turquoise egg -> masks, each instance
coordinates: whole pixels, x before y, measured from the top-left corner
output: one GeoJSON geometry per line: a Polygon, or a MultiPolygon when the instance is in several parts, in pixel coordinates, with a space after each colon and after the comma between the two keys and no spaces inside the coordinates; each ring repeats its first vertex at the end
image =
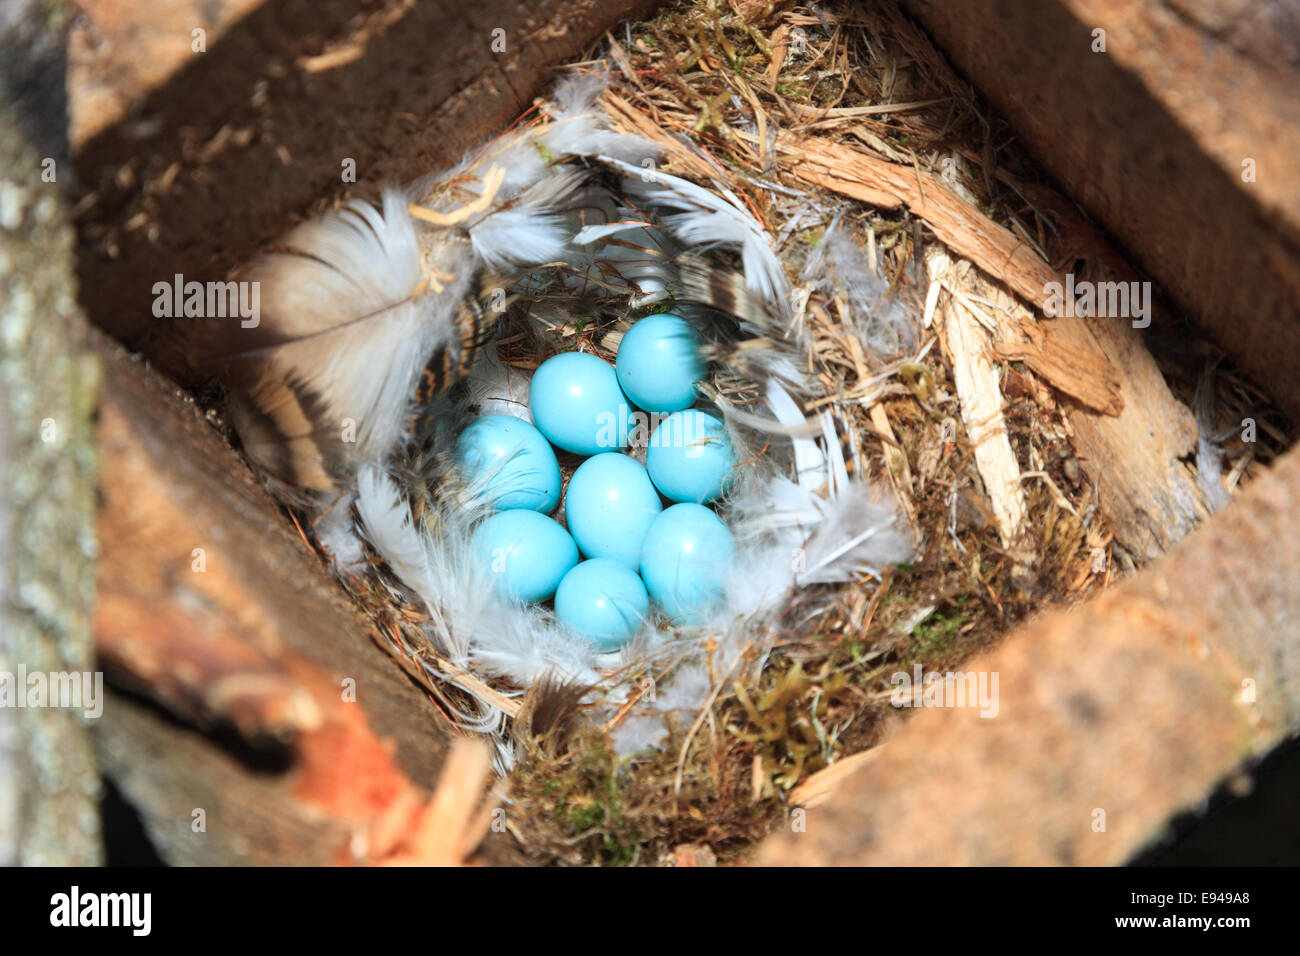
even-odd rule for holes
{"type": "Polygon", "coordinates": [[[669,312],[645,317],[634,323],[621,339],[616,358],[617,379],[625,394],[638,406],[648,412],[666,413],[688,408],[697,398],[696,383],[705,378],[708,366],[699,353],[702,342],[694,328],[680,317],[669,312]]]}
{"type": "Polygon", "coordinates": [[[637,573],[622,562],[597,557],[582,562],[568,572],[560,583],[555,598],[556,618],[574,630],[595,642],[601,650],[610,651],[615,650],[633,636],[648,612],[649,600],[646,589],[637,573]]]}
{"type": "Polygon", "coordinates": [[[735,553],[734,539],[726,525],[709,508],[693,503],[681,503],[665,509],[652,524],[644,539],[640,569],[648,593],[669,620],[678,625],[700,624],[700,613],[720,602],[735,553]]]}
{"type": "Polygon", "coordinates": [[[619,561],[634,570],[639,566],[642,542],[649,527],[662,510],[661,501],[644,467],[632,458],[618,453],[605,453],[594,456],[581,464],[570,479],[565,495],[565,518],[570,532],[584,555],[590,558],[606,558],[619,561]]]}
{"type": "Polygon", "coordinates": [[[614,368],[598,357],[587,353],[569,352],[554,356],[541,364],[530,382],[529,401],[534,421],[541,433],[555,445],[565,450],[585,455],[616,451],[627,446],[631,429],[632,410],[619,385],[614,368]]]}
{"type": "Polygon", "coordinates": [[[531,510],[510,510],[500,512],[483,521],[473,534],[472,547],[475,558],[492,573],[494,585],[500,593],[524,602],[541,602],[552,596],[566,573],[578,563],[579,553],[572,537],[557,521],[531,510]]]}
{"type": "Polygon", "coordinates": [[[712,501],[721,495],[728,485],[736,460],[724,423],[715,416],[696,409],[689,409],[671,414],[661,421],[652,434],[647,449],[646,467],[654,484],[663,495],[673,501],[701,503],[712,501]]]}
{"type": "Polygon", "coordinates": [[[486,495],[499,510],[525,509],[546,513],[554,511],[560,501],[561,477],[555,453],[541,433],[526,421],[510,416],[497,414],[480,417],[465,428],[457,440],[456,452],[464,477],[471,482],[483,482],[486,495]]]}

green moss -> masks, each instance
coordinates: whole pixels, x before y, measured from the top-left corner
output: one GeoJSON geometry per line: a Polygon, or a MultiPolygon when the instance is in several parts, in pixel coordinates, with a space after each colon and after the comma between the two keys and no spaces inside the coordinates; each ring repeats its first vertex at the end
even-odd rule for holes
{"type": "Polygon", "coordinates": [[[962,594],[953,599],[947,612],[934,614],[914,627],[911,635],[924,651],[948,651],[952,649],[962,629],[971,620],[971,613],[967,608],[969,595],[962,594]]]}

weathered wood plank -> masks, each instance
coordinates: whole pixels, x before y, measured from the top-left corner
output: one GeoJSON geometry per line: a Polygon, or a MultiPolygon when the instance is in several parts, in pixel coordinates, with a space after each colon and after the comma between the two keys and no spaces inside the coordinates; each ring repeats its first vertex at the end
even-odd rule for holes
{"type": "MultiPolygon", "coordinates": [[[[410,181],[450,162],[522,113],[554,70],[620,18],[653,6],[648,0],[546,0],[540,3],[506,0],[467,4],[454,0],[310,3],[299,0],[270,0],[209,36],[205,53],[191,52],[190,28],[208,22],[205,3],[181,4],[158,27],[148,26],[153,8],[117,9],[93,23],[100,42],[128,57],[159,56],[172,66],[164,81],[143,96],[144,78],[129,71],[120,78],[134,99],[131,115],[73,145],[78,171],[91,204],[80,221],[83,241],[80,275],[91,319],[177,377],[190,371],[169,337],[167,323],[152,316],[153,284],[179,273],[198,281],[219,280],[311,210],[355,192],[372,193],[378,183],[410,181]]],[[[95,99],[113,98],[111,73],[88,91],[95,99]]],[[[73,114],[80,115],[79,90],[73,89],[73,114]]]]}
{"type": "MultiPolygon", "coordinates": [[[[391,808],[434,786],[453,729],[422,691],[404,676],[374,641],[373,624],[360,616],[258,482],[185,394],[113,344],[101,341],[105,380],[97,428],[103,463],[98,531],[101,555],[94,629],[98,654],[113,683],[159,705],[153,710],[114,695],[100,744],[107,770],[176,862],[324,862],[323,834],[364,832],[391,808]],[[259,825],[196,842],[190,839],[190,814],[196,807],[236,820],[260,809],[259,825]],[[278,753],[284,766],[274,779],[222,751],[221,738],[240,742],[240,753],[278,753]],[[274,829],[290,817],[295,821],[275,840],[255,839],[259,826],[274,829]]],[[[344,853],[338,841],[327,853],[344,853]]]]}
{"type": "Polygon", "coordinates": [[[974,0],[957,4],[935,0],[903,0],[956,65],[1014,127],[1019,139],[1074,197],[1128,248],[1133,256],[1292,416],[1300,416],[1300,389],[1293,371],[1300,365],[1300,138],[1300,15],[1294,5],[1257,0],[1045,0],[974,0]]]}
{"type": "Polygon", "coordinates": [[[978,708],[936,707],[911,716],[878,755],[807,816],[806,832],[782,834],[764,845],[757,862],[773,864],[846,864],[1119,865],[1143,848],[1173,816],[1196,805],[1214,785],[1300,728],[1300,537],[1279,530],[1300,526],[1300,453],[1295,450],[1159,562],[1079,609],[1045,615],[961,670],[998,678],[995,715],[983,719],[978,708]]]}

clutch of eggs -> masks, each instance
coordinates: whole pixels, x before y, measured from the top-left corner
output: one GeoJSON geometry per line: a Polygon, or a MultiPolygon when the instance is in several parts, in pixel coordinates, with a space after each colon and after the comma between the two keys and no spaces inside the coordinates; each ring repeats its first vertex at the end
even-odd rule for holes
{"type": "Polygon", "coordinates": [[[554,599],[556,618],[604,651],[614,651],[638,632],[653,603],[671,625],[693,625],[720,599],[736,547],[729,529],[706,504],[725,494],[736,459],[724,425],[717,416],[691,407],[698,398],[696,385],[707,373],[698,333],[680,317],[665,312],[638,320],[622,338],[614,367],[591,353],[567,352],[549,358],[538,367],[529,386],[529,403],[535,426],[512,416],[488,415],[474,420],[457,439],[456,454],[464,478],[497,509],[474,532],[472,551],[502,595],[524,603],[554,599]],[[658,421],[650,435],[645,467],[624,453],[640,410],[658,421]],[[553,447],[587,457],[574,472],[564,493],[564,526],[549,516],[560,505],[561,473],[553,447]]]}

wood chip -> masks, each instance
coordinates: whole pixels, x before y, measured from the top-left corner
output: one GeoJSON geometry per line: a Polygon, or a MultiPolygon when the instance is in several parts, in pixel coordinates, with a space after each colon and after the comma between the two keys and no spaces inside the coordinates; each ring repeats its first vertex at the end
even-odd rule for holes
{"type": "Polygon", "coordinates": [[[349,44],[316,56],[300,58],[296,63],[300,68],[309,73],[320,73],[356,62],[362,57],[365,51],[364,46],[349,44]]]}
{"type": "Polygon", "coordinates": [[[815,807],[829,798],[838,786],[877,757],[883,748],[876,747],[840,759],[809,777],[793,789],[790,794],[790,805],[808,808],[815,807]]]}
{"type": "Polygon", "coordinates": [[[783,21],[773,32],[769,40],[772,53],[772,57],[766,72],[766,77],[769,88],[775,89],[779,74],[788,54],[789,46],[790,26],[783,21]]]}
{"type": "MultiPolygon", "coordinates": [[[[1006,286],[1035,309],[1044,298],[1046,284],[1063,280],[1029,245],[949,191],[937,177],[915,168],[911,169],[876,158],[866,152],[819,137],[781,137],[777,142],[798,156],[788,168],[803,181],[889,210],[905,207],[928,224],[940,240],[1006,286]]],[[[1037,363],[1035,371],[1054,387],[1088,407],[1105,414],[1118,415],[1124,406],[1119,375],[1099,350],[1090,348],[1073,322],[1052,321],[1025,325],[1022,330],[1031,343],[1024,350],[1025,360],[1037,363]]]]}
{"type": "Polygon", "coordinates": [[[431,800],[418,816],[414,827],[408,836],[406,848],[382,861],[386,865],[421,866],[461,866],[487,833],[500,797],[486,791],[491,775],[491,754],[489,746],[477,738],[460,738],[453,744],[431,800]]]}
{"type": "Polygon", "coordinates": [[[885,439],[882,443],[887,472],[894,487],[900,504],[905,510],[910,524],[915,527],[917,523],[917,515],[914,500],[913,481],[907,458],[901,449],[884,405],[878,402],[871,406],[869,414],[873,425],[878,433],[885,439]]]}
{"type": "Polygon", "coordinates": [[[673,848],[674,866],[681,867],[717,867],[717,857],[707,845],[699,844],[684,844],[673,848]]]}
{"type": "MultiPolygon", "coordinates": [[[[1113,415],[1119,415],[1124,409],[1118,381],[1107,375],[1110,365],[1097,350],[1083,346],[1076,335],[1060,334],[1060,328],[1055,336],[1049,330],[1058,319],[1050,323],[1025,322],[1019,327],[1026,340],[999,342],[996,347],[999,356],[1008,361],[1022,361],[1043,379],[1086,406],[1113,415]]],[[[1077,320],[1066,319],[1070,325],[1077,320]]]]}
{"type": "MultiPolygon", "coordinates": [[[[993,508],[1003,546],[1009,550],[1022,546],[1027,515],[1019,466],[1010,442],[989,334],[963,302],[955,297],[941,298],[938,309],[942,319],[962,416],[971,444],[976,464],[993,508]]],[[[925,264],[932,283],[948,284],[956,281],[952,261],[942,247],[932,244],[925,250],[925,264]]]]}

